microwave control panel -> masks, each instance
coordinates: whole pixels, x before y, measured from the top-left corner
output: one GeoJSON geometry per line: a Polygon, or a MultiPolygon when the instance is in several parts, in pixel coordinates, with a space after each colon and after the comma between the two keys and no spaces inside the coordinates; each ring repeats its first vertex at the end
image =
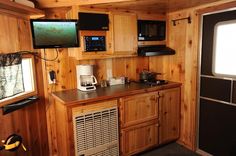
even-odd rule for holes
{"type": "Polygon", "coordinates": [[[85,52],[103,51],[106,51],[106,43],[105,36],[84,36],[85,50],[85,52]]]}

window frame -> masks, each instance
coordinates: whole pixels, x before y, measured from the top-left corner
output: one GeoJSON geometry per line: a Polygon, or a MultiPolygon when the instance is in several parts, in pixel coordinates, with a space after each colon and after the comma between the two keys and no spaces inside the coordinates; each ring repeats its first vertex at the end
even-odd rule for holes
{"type": "Polygon", "coordinates": [[[212,74],[217,77],[222,78],[232,79],[236,79],[236,75],[224,74],[216,73],[215,71],[216,67],[215,69],[216,65],[216,47],[217,35],[218,37],[217,32],[217,27],[221,25],[227,24],[234,23],[236,24],[236,20],[229,20],[227,21],[223,21],[216,23],[214,27],[213,40],[213,46],[212,61],[212,74]]]}
{"type": "Polygon", "coordinates": [[[28,54],[24,54],[22,57],[22,59],[29,59],[27,58],[31,59],[32,65],[32,69],[31,67],[32,73],[32,78],[33,86],[33,90],[31,91],[20,93],[11,97],[5,98],[0,100],[0,107],[2,107],[6,105],[14,103],[18,101],[23,100],[32,96],[34,96],[38,94],[37,89],[36,70],[35,61],[33,56],[28,54]]]}

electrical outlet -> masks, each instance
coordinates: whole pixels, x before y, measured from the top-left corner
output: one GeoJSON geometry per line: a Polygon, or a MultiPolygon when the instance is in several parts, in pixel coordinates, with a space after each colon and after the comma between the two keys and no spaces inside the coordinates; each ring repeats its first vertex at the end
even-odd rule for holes
{"type": "Polygon", "coordinates": [[[54,84],[54,83],[50,78],[50,74],[48,72],[48,84],[54,84]]]}
{"type": "Polygon", "coordinates": [[[48,83],[51,84],[55,84],[56,82],[56,76],[55,71],[51,70],[53,71],[49,71],[48,76],[48,83]]]}

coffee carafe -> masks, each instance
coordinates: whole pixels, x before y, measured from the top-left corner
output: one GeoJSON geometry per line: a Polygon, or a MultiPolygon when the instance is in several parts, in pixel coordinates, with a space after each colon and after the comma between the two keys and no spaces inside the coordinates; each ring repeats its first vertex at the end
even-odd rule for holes
{"type": "Polygon", "coordinates": [[[77,76],[77,89],[81,90],[82,91],[87,91],[96,90],[96,88],[95,84],[97,84],[97,80],[93,74],[93,66],[91,65],[78,65],[76,66],[77,76]]]}

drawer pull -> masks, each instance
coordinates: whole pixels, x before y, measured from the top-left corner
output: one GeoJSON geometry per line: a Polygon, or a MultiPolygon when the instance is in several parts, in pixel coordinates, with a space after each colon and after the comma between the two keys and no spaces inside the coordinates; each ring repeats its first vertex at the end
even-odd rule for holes
{"type": "Polygon", "coordinates": [[[160,124],[158,123],[157,122],[156,127],[160,127],[160,124]]]}

